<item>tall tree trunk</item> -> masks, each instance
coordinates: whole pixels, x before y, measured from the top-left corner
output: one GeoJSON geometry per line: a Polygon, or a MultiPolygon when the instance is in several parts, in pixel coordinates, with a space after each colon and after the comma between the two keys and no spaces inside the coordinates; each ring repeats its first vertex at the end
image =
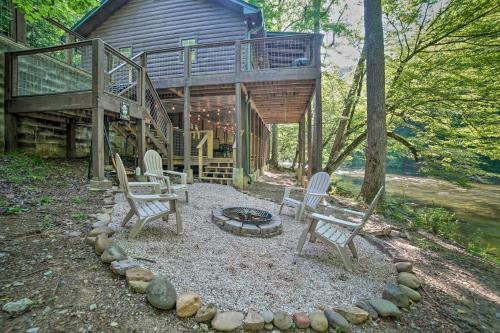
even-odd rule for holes
{"type": "Polygon", "coordinates": [[[367,82],[367,141],[365,154],[366,162],[364,180],[361,193],[365,201],[370,203],[381,186],[385,186],[385,163],[387,146],[386,119],[386,115],[384,106],[385,100],[385,77],[384,46],[382,20],[381,0],[364,0],[364,17],[366,52],[367,82]]]}
{"type": "Polygon", "coordinates": [[[353,115],[360,95],[364,79],[366,54],[365,48],[364,46],[355,69],[352,83],[349,91],[344,101],[344,103],[339,124],[335,133],[335,138],[331,148],[329,158],[324,170],[326,172],[330,174],[334,172],[338,166],[337,158],[341,152],[341,149],[345,142],[346,133],[350,126],[348,126],[353,115]]]}
{"type": "Polygon", "coordinates": [[[272,124],[272,137],[271,152],[271,156],[270,165],[276,167],[278,166],[278,125],[276,124],[272,124]]]}

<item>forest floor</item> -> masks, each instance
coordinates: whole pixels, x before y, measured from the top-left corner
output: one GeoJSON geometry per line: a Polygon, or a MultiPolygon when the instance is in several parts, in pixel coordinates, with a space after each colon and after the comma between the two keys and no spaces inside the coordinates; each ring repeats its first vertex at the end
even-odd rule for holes
{"type": "MultiPolygon", "coordinates": [[[[4,155],[0,155],[0,305],[27,297],[34,302],[28,311],[12,316],[0,311],[0,326],[3,332],[193,332],[195,323],[192,319],[178,320],[173,311],[164,312],[147,305],[144,295],[131,293],[126,286],[125,280],[116,277],[99,259],[83,240],[84,235],[92,228],[91,214],[101,213],[104,205],[104,194],[87,190],[86,163],[80,160],[41,161],[4,155]]],[[[367,332],[500,332],[499,267],[467,254],[459,249],[429,236],[427,243],[433,244],[423,249],[415,244],[419,238],[413,235],[410,239],[386,238],[380,241],[415,263],[416,274],[424,281],[423,301],[399,320],[380,320],[357,327],[354,331],[367,332]]],[[[281,199],[284,184],[293,182],[288,175],[268,173],[261,181],[253,184],[248,193],[277,202],[281,199]]]]}

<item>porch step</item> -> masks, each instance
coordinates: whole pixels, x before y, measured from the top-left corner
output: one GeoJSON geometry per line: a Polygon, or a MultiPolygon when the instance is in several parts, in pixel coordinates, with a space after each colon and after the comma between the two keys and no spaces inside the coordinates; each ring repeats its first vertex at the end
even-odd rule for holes
{"type": "Polygon", "coordinates": [[[212,177],[203,176],[198,178],[204,182],[221,184],[226,185],[230,185],[232,182],[232,178],[228,178],[212,177]]]}

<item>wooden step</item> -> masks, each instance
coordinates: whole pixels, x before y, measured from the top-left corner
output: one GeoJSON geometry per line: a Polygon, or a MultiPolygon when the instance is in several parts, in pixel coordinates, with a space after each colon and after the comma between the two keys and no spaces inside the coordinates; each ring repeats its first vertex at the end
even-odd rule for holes
{"type": "Polygon", "coordinates": [[[225,178],[209,177],[203,176],[198,178],[203,182],[216,183],[226,185],[230,185],[232,181],[232,178],[225,178]]]}

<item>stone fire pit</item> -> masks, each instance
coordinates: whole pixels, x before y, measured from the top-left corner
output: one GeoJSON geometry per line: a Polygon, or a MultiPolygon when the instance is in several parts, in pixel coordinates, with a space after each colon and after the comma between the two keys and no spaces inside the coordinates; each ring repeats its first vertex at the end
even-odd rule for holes
{"type": "Polygon", "coordinates": [[[271,214],[271,213],[261,209],[246,207],[227,207],[223,208],[215,209],[212,212],[212,222],[225,231],[241,236],[266,238],[275,236],[281,234],[282,230],[282,222],[280,218],[271,214]]]}

